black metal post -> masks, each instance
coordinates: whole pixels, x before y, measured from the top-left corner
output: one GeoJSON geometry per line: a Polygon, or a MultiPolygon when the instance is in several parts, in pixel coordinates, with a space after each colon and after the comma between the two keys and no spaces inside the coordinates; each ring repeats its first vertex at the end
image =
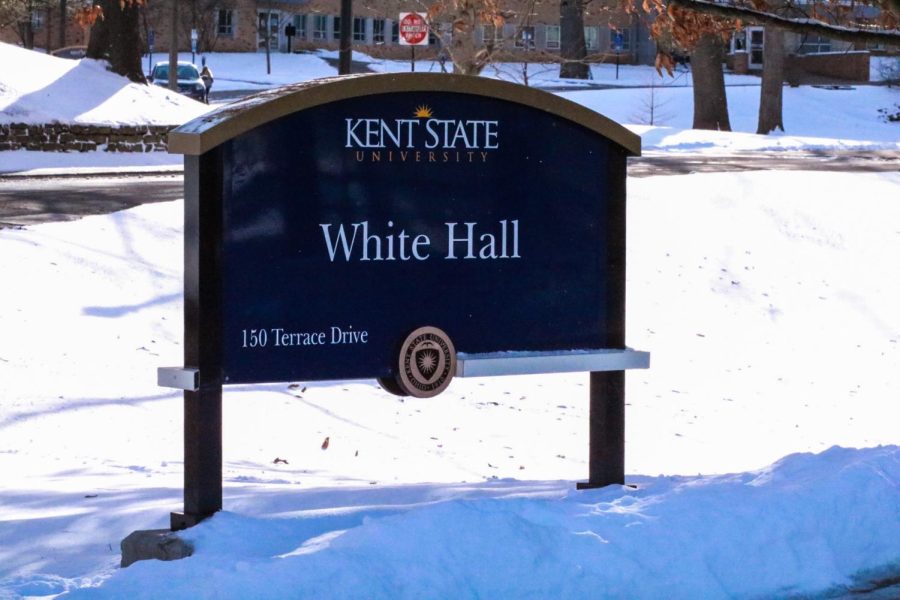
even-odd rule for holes
{"type": "Polygon", "coordinates": [[[222,403],[220,266],[222,231],[221,188],[222,150],[216,149],[201,156],[185,156],[184,345],[184,366],[199,369],[199,390],[184,392],[184,512],[171,514],[171,530],[179,530],[192,526],[222,509],[222,403]]]}
{"type": "MultiPolygon", "coordinates": [[[[577,489],[589,489],[614,484],[624,485],[625,412],[625,371],[620,371],[590,372],[589,459],[589,478],[587,482],[577,484],[577,489]]],[[[625,305],[626,265],[625,254],[626,232],[626,157],[623,151],[611,147],[606,166],[609,188],[609,196],[605,201],[605,218],[608,224],[609,235],[604,238],[606,262],[602,267],[607,281],[611,308],[603,325],[606,335],[605,348],[625,348],[625,305]]]]}
{"type": "Polygon", "coordinates": [[[352,41],[352,0],[341,0],[340,11],[340,34],[339,67],[339,75],[346,75],[351,73],[352,41]]]}
{"type": "Polygon", "coordinates": [[[411,45],[411,72],[415,72],[415,45],[411,45]]]}
{"type": "Polygon", "coordinates": [[[614,484],[624,484],[624,437],[625,413],[624,390],[625,371],[611,371],[607,372],[590,372],[589,455],[589,481],[577,484],[577,489],[589,489],[614,484]]]}

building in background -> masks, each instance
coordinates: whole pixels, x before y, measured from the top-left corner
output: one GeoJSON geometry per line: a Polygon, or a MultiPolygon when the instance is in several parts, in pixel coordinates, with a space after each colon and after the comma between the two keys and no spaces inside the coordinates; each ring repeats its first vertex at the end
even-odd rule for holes
{"type": "MultiPolygon", "coordinates": [[[[268,44],[270,52],[299,52],[322,48],[337,49],[340,42],[340,0],[179,0],[180,51],[190,51],[191,30],[197,30],[199,52],[263,52],[268,44]]],[[[504,6],[512,15],[502,27],[479,25],[475,33],[476,44],[494,44],[496,60],[527,60],[533,62],[552,62],[559,54],[561,42],[558,3],[541,0],[510,0],[504,6]]],[[[599,1],[589,3],[585,21],[585,38],[589,61],[628,64],[653,64],[657,46],[640,20],[599,1]]],[[[787,73],[866,82],[869,77],[869,51],[881,52],[885,49],[860,47],[817,36],[786,32],[787,73]]],[[[352,43],[356,49],[378,58],[408,58],[410,49],[398,44],[398,20],[400,12],[422,10],[422,5],[406,0],[357,0],[351,29],[352,43]]],[[[748,26],[733,36],[728,49],[726,64],[733,72],[757,74],[762,72],[765,32],[762,27],[748,26]]],[[[59,44],[59,11],[48,9],[34,12],[31,23],[35,47],[53,50],[61,46],[87,44],[89,32],[69,21],[66,25],[65,44],[59,44]]],[[[168,52],[171,0],[153,0],[144,11],[141,28],[146,52],[150,50],[149,41],[153,41],[153,53],[168,52]]],[[[450,23],[439,22],[437,30],[431,33],[429,47],[417,49],[418,57],[438,57],[441,47],[440,38],[449,43],[451,32],[450,23]]],[[[22,44],[22,37],[15,27],[0,28],[0,41],[22,44]]]]}

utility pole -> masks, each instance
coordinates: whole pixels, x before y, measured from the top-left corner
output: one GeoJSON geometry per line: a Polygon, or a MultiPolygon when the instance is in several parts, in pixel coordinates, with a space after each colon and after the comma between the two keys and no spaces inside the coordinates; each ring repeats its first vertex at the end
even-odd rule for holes
{"type": "Polygon", "coordinates": [[[178,6],[179,0],[170,0],[171,10],[170,36],[169,41],[169,61],[168,84],[169,89],[178,92],[177,77],[178,49],[178,27],[179,23],[178,14],[178,6]]]}
{"type": "Polygon", "coordinates": [[[346,75],[351,73],[351,60],[352,52],[351,48],[352,42],[352,0],[341,0],[340,13],[340,28],[339,75],[346,75]]]}

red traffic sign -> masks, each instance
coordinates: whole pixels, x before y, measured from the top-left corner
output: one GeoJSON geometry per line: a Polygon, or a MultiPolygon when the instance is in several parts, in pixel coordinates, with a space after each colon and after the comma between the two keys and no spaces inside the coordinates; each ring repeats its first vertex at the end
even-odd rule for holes
{"type": "Polygon", "coordinates": [[[415,46],[420,45],[424,46],[428,44],[428,37],[429,27],[424,14],[415,12],[405,12],[400,14],[399,25],[399,44],[415,46]]]}

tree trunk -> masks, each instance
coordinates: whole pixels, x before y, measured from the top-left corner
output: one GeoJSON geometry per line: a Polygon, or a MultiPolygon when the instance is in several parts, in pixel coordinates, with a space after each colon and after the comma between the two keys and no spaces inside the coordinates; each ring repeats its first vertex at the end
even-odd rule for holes
{"type": "Polygon", "coordinates": [[[691,66],[693,78],[693,93],[694,107],[693,128],[726,131],[731,131],[728,112],[723,70],[723,45],[720,36],[705,34],[691,53],[691,66]]]}
{"type": "Polygon", "coordinates": [[[30,15],[28,15],[25,19],[19,22],[19,35],[23,43],[23,47],[27,49],[33,49],[34,45],[34,32],[30,15]]]}
{"type": "Polygon", "coordinates": [[[767,25],[764,32],[764,50],[762,80],[757,134],[767,134],[777,129],[784,131],[782,107],[783,101],[784,64],[785,60],[783,30],[767,25]]]}
{"type": "Polygon", "coordinates": [[[95,21],[90,30],[90,35],[86,52],[86,57],[91,59],[104,60],[106,59],[109,47],[109,27],[108,22],[105,18],[100,18],[95,21]]]}
{"type": "Polygon", "coordinates": [[[560,68],[560,78],[589,79],[589,70],[586,60],[587,54],[584,33],[584,21],[583,0],[560,0],[560,55],[562,62],[560,68]]]}
{"type": "Polygon", "coordinates": [[[67,11],[67,0],[60,0],[59,5],[59,21],[58,46],[61,48],[66,46],[67,11]]]}
{"type": "Polygon", "coordinates": [[[113,0],[109,5],[109,12],[106,17],[110,22],[110,62],[112,71],[124,76],[137,83],[146,83],[141,60],[143,43],[140,33],[140,7],[136,2],[124,4],[113,0]]]}
{"type": "Polygon", "coordinates": [[[449,41],[444,45],[453,63],[453,72],[460,75],[478,75],[490,61],[494,51],[493,40],[486,42],[484,48],[478,48],[475,42],[475,28],[479,20],[478,9],[475,2],[467,0],[461,0],[455,4],[455,9],[450,15],[453,29],[450,35],[443,36],[444,40],[449,36],[449,41]]]}
{"type": "Polygon", "coordinates": [[[87,54],[88,58],[100,59],[109,58],[110,70],[138,83],[146,83],[141,63],[142,45],[139,24],[139,6],[135,3],[124,3],[117,0],[103,0],[100,4],[103,10],[103,18],[98,20],[92,27],[87,54]]]}

